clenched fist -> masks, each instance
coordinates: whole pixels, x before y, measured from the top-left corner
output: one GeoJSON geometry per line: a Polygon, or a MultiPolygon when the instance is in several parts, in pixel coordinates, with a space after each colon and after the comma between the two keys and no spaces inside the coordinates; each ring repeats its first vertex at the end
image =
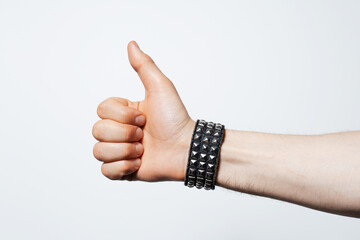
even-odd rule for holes
{"type": "Polygon", "coordinates": [[[100,120],[94,124],[93,135],[99,142],[94,145],[94,156],[103,163],[101,169],[105,176],[113,180],[136,180],[151,181],[174,180],[182,181],[184,177],[191,137],[195,123],[189,116],[173,84],[159,69],[151,58],[140,49],[135,41],[131,41],[127,47],[130,64],[138,74],[145,88],[145,99],[141,101],[132,101],[122,98],[112,97],[100,103],[97,110],[100,120]]]}

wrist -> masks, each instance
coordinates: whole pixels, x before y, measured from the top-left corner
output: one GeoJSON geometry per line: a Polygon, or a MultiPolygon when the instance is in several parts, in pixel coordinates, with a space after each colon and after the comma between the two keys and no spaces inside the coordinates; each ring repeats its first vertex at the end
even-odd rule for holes
{"type": "Polygon", "coordinates": [[[180,136],[179,140],[179,144],[177,147],[177,153],[176,155],[178,159],[176,160],[179,164],[177,171],[176,170],[171,178],[171,179],[175,181],[184,181],[185,177],[185,173],[188,160],[188,156],[190,148],[190,145],[192,137],[196,122],[190,118],[189,119],[184,128],[184,133],[180,136]]]}

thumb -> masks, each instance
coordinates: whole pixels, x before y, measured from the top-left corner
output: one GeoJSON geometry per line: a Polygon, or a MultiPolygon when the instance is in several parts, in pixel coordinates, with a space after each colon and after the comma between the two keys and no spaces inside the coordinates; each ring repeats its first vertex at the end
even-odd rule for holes
{"type": "Polygon", "coordinates": [[[137,72],[144,86],[146,91],[158,90],[170,87],[173,88],[171,81],[164,75],[156,65],[150,56],[149,56],[143,52],[135,41],[128,42],[127,48],[129,61],[134,70],[137,72]]]}

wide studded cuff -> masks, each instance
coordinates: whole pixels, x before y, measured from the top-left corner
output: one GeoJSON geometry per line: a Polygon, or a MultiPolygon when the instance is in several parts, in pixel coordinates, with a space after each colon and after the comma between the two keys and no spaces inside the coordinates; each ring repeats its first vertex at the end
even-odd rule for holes
{"type": "Polygon", "coordinates": [[[195,186],[199,189],[204,187],[206,190],[215,189],[216,176],[219,160],[220,149],[224,134],[225,130],[225,126],[219,123],[207,122],[204,120],[197,120],[191,141],[187,166],[185,175],[184,184],[189,187],[193,187],[195,186]]]}

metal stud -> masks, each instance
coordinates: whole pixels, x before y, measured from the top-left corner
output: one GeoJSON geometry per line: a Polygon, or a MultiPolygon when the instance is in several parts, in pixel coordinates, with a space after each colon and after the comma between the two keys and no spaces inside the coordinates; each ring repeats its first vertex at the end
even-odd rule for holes
{"type": "Polygon", "coordinates": [[[201,153],[200,156],[200,158],[198,159],[202,160],[206,160],[206,158],[207,154],[203,153],[201,153]]]}
{"type": "Polygon", "coordinates": [[[209,163],[214,163],[215,161],[216,156],[214,155],[209,155],[208,160],[209,158],[209,163]]]}
{"type": "Polygon", "coordinates": [[[201,189],[203,187],[203,183],[201,182],[196,182],[196,188],[201,189]]]}
{"type": "Polygon", "coordinates": [[[207,180],[207,178],[205,181],[205,185],[211,188],[212,188],[212,180],[207,180]]]}
{"type": "Polygon", "coordinates": [[[212,144],[214,145],[218,145],[219,141],[219,139],[215,137],[212,139],[212,144]]]}
{"type": "Polygon", "coordinates": [[[214,173],[212,172],[206,172],[205,178],[211,180],[212,180],[214,173]]]}
{"type": "Polygon", "coordinates": [[[216,154],[218,150],[218,147],[216,146],[211,146],[210,149],[210,153],[216,154]]]}
{"type": "Polygon", "coordinates": [[[192,149],[197,151],[200,150],[200,143],[198,142],[193,142],[193,144],[192,149]]]}
{"type": "Polygon", "coordinates": [[[212,181],[206,180],[205,179],[205,183],[204,186],[205,190],[210,190],[212,186],[212,181]]]}
{"type": "Polygon", "coordinates": [[[194,136],[194,140],[200,140],[201,136],[201,134],[195,134],[194,136]]]}
{"type": "Polygon", "coordinates": [[[189,171],[188,172],[189,176],[195,176],[195,173],[196,169],[194,168],[189,168],[189,171]]]}
{"type": "Polygon", "coordinates": [[[195,182],[196,177],[192,176],[189,176],[188,178],[189,182],[195,182]]]}
{"type": "Polygon", "coordinates": [[[213,164],[208,164],[207,167],[207,171],[212,172],[214,171],[215,165],[213,164]]]}
{"type": "Polygon", "coordinates": [[[204,177],[205,173],[205,170],[198,170],[198,176],[197,174],[198,178],[200,177],[204,177]]]}
{"type": "Polygon", "coordinates": [[[198,156],[198,152],[196,151],[192,151],[191,153],[191,157],[197,158],[198,156]]]}
{"type": "Polygon", "coordinates": [[[192,187],[194,187],[195,183],[195,177],[193,176],[189,176],[188,178],[188,182],[187,186],[192,187]]]}
{"type": "Polygon", "coordinates": [[[212,130],[207,128],[205,132],[206,135],[211,135],[212,134],[212,130]]]}
{"type": "Polygon", "coordinates": [[[197,160],[195,159],[191,159],[189,163],[190,166],[196,166],[196,164],[197,160]]]}
{"type": "Polygon", "coordinates": [[[220,130],[222,129],[222,125],[218,123],[215,125],[215,129],[220,130]]]}
{"type": "Polygon", "coordinates": [[[198,125],[204,127],[206,123],[206,121],[204,120],[199,120],[198,125]]]}
{"type": "Polygon", "coordinates": [[[215,124],[212,122],[208,122],[207,127],[212,129],[212,127],[213,129],[215,124]]]}
{"type": "Polygon", "coordinates": [[[203,144],[202,146],[202,150],[207,152],[209,148],[209,145],[207,144],[203,144]]]}
{"type": "Polygon", "coordinates": [[[199,169],[205,169],[206,163],[204,161],[200,161],[199,164],[199,169]]]}
{"type": "Polygon", "coordinates": [[[204,143],[209,144],[210,140],[210,138],[208,137],[204,137],[203,140],[204,143]]]}
{"type": "Polygon", "coordinates": [[[196,133],[203,133],[204,128],[200,126],[199,125],[196,129],[196,133]]]}
{"type": "Polygon", "coordinates": [[[204,178],[200,177],[197,177],[196,183],[196,187],[199,189],[201,189],[204,185],[204,178]]]}

